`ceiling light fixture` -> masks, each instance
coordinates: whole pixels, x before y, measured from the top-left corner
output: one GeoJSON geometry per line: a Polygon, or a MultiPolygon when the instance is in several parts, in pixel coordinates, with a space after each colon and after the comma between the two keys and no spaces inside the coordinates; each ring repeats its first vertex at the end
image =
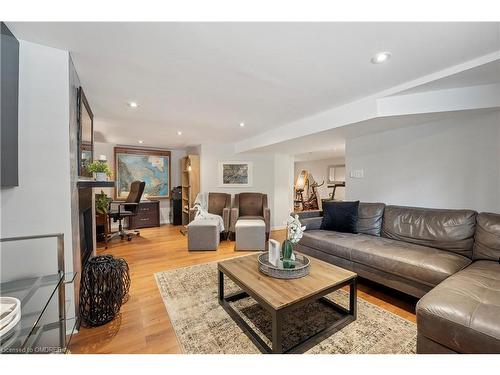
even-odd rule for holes
{"type": "Polygon", "coordinates": [[[145,142],[142,140],[138,140],[138,141],[139,144],[143,144],[145,142]]]}
{"type": "Polygon", "coordinates": [[[129,101],[128,106],[131,108],[138,108],[138,106],[139,106],[137,102],[132,102],[134,101],[130,102],[129,101]]]}
{"type": "Polygon", "coordinates": [[[245,123],[241,122],[239,125],[240,127],[244,127],[245,125],[245,123]]]}
{"type": "Polygon", "coordinates": [[[182,135],[182,131],[177,131],[177,135],[180,135],[178,136],[182,135]]]}
{"type": "Polygon", "coordinates": [[[381,64],[387,62],[391,57],[391,53],[389,52],[378,52],[380,53],[376,53],[371,59],[371,63],[376,64],[381,64]]]}

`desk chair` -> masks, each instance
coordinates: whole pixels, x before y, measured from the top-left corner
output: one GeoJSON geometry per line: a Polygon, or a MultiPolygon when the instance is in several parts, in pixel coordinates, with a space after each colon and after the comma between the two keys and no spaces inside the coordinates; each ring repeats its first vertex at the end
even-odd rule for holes
{"type": "Polygon", "coordinates": [[[129,193],[125,201],[114,201],[110,203],[108,214],[109,221],[113,220],[113,222],[119,221],[119,227],[118,231],[108,236],[108,241],[113,239],[119,236],[123,240],[126,236],[128,241],[131,241],[133,235],[139,236],[140,234],[139,230],[128,231],[124,230],[122,224],[122,220],[127,217],[136,216],[138,211],[139,204],[145,187],[145,182],[139,181],[133,181],[131,184],[129,193]],[[115,205],[115,209],[113,209],[113,205],[115,205]]]}

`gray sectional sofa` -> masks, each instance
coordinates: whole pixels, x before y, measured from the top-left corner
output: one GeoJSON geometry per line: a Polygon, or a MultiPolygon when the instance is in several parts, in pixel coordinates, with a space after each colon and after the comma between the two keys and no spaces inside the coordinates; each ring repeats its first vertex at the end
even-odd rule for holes
{"type": "Polygon", "coordinates": [[[320,211],[301,212],[299,216],[306,229],[303,237],[297,245],[296,250],[353,271],[360,276],[419,298],[417,306],[417,318],[418,334],[417,353],[500,353],[500,215],[484,213],[479,214],[471,210],[452,210],[389,206],[379,203],[360,203],[358,214],[358,234],[343,233],[321,230],[322,215],[320,211]]]}

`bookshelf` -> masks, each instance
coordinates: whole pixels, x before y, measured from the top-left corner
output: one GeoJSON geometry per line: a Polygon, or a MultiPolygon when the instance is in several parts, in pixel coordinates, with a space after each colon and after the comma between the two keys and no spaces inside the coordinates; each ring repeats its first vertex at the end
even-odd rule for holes
{"type": "Polygon", "coordinates": [[[188,155],[181,159],[181,169],[182,207],[182,221],[183,225],[187,225],[189,221],[189,209],[193,207],[196,197],[200,190],[200,170],[199,155],[188,155]]]}

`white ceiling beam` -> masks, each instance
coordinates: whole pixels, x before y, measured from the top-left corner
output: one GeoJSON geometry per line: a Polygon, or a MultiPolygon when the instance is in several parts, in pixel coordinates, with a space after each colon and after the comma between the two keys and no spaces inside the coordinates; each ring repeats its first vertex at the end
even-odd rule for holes
{"type": "Polygon", "coordinates": [[[236,143],[235,148],[236,152],[244,152],[292,139],[301,137],[327,130],[376,117],[377,105],[375,98],[368,98],[343,105],[307,118],[293,122],[281,127],[272,129],[261,134],[236,143]]]}
{"type": "Polygon", "coordinates": [[[471,69],[475,68],[480,66],[500,59],[500,50],[493,52],[476,58],[444,69],[421,77],[416,79],[388,89],[374,95],[381,97],[395,95],[402,92],[437,80],[471,69]]]}
{"type": "Polygon", "coordinates": [[[378,117],[383,117],[405,115],[428,113],[456,111],[500,107],[500,84],[486,85],[439,90],[381,98],[377,100],[377,111],[378,117]]]}
{"type": "MultiPolygon", "coordinates": [[[[500,59],[500,51],[496,51],[462,63],[461,63],[405,83],[364,98],[290,123],[249,138],[236,143],[235,148],[236,152],[245,152],[301,137],[359,122],[378,117],[386,116],[378,113],[380,105],[385,106],[378,101],[386,97],[392,96],[415,87],[423,85],[500,59]]],[[[470,107],[475,107],[471,102],[470,107]]],[[[460,105],[467,107],[464,103],[460,105]]]]}

